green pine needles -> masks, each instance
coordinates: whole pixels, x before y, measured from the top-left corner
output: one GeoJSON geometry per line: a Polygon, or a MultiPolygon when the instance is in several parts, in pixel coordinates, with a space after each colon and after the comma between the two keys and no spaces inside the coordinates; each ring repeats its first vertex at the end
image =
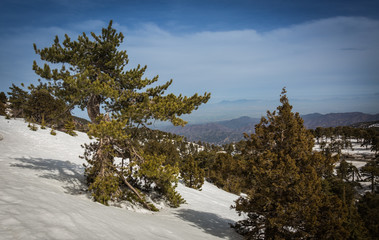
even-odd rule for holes
{"type": "Polygon", "coordinates": [[[199,167],[197,161],[196,163],[195,159],[190,155],[184,160],[183,165],[181,168],[181,176],[185,185],[192,188],[201,190],[201,188],[204,183],[205,171],[199,167]]]}
{"type": "Polygon", "coordinates": [[[201,95],[195,94],[189,97],[165,92],[172,83],[172,79],[161,85],[150,87],[158,81],[158,76],[151,79],[143,77],[146,67],[137,66],[135,69],[125,70],[128,60],[127,52],[118,49],[124,38],[123,34],[116,31],[112,26],[111,20],[107,28],[103,28],[99,36],[92,32],[89,37],[84,33],[74,41],[66,34],[62,43],[57,36],[50,47],[40,49],[34,44],[35,51],[46,64],[42,68],[34,61],[33,68],[38,75],[48,81],[50,91],[57,98],[62,100],[71,108],[75,106],[86,110],[92,123],[88,132],[89,137],[96,138],[97,142],[85,146],[85,152],[84,157],[87,161],[85,173],[89,187],[95,200],[105,204],[110,200],[131,199],[133,194],[148,210],[153,208],[145,201],[144,192],[149,191],[156,191],[168,200],[172,206],[177,206],[183,201],[175,189],[179,171],[177,166],[167,163],[165,156],[144,154],[143,147],[144,140],[138,133],[140,129],[150,124],[152,120],[169,121],[175,125],[183,125],[187,123],[179,117],[184,114],[188,114],[210,99],[210,93],[205,93],[201,95]],[[60,67],[53,70],[47,62],[60,67]]]}
{"type": "Polygon", "coordinates": [[[323,189],[323,178],[329,174],[333,167],[333,160],[311,150],[314,144],[313,135],[304,127],[303,122],[298,113],[293,113],[284,88],[280,100],[282,105],[277,107],[277,111],[267,113],[267,118],[263,117],[260,123],[255,126],[255,134],[246,135],[246,143],[244,151],[244,156],[246,160],[246,170],[251,174],[245,179],[246,185],[250,186],[246,197],[240,197],[236,202],[235,209],[240,213],[246,213],[248,218],[237,223],[234,227],[249,239],[328,239],[333,238],[344,239],[348,234],[343,225],[346,218],[342,203],[339,199],[323,189]]]}
{"type": "Polygon", "coordinates": [[[64,126],[64,130],[65,128],[66,133],[72,136],[77,136],[77,133],[73,130],[75,130],[75,124],[73,118],[68,118],[70,119],[66,120],[66,122],[64,126]]]}

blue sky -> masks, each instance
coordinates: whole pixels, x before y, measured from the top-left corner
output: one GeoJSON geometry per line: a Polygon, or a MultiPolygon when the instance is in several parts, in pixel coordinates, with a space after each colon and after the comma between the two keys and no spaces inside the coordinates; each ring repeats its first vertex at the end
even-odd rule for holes
{"type": "Polygon", "coordinates": [[[177,0],[125,1],[57,0],[45,1],[1,0],[0,8],[0,91],[7,91],[11,84],[32,83],[39,79],[32,70],[32,61],[39,59],[32,47],[33,42],[40,48],[52,45],[55,34],[61,37],[66,33],[73,39],[83,32],[98,32],[113,18],[115,28],[124,33],[126,38],[121,48],[128,50],[130,69],[138,64],[148,66],[146,77],[159,75],[161,83],[173,78],[172,92],[190,95],[207,91],[212,93],[211,102],[186,119],[196,122],[228,119],[245,115],[255,117],[263,116],[267,110],[273,110],[279,103],[279,97],[282,87],[286,86],[290,100],[295,110],[303,114],[318,112],[322,113],[359,111],[369,113],[379,113],[379,1],[364,1],[338,0],[333,1],[235,0],[195,0],[191,1],[177,0]]]}

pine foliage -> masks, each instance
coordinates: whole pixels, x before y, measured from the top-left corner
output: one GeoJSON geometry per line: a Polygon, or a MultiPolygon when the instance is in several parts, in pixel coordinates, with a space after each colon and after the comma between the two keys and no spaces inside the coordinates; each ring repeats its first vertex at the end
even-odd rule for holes
{"type": "Polygon", "coordinates": [[[204,170],[199,167],[198,164],[192,156],[188,156],[184,161],[180,170],[181,176],[185,185],[188,187],[200,190],[202,186],[204,183],[204,176],[205,178],[204,170]]]}
{"type": "Polygon", "coordinates": [[[361,215],[365,225],[368,230],[370,237],[370,239],[377,239],[379,235],[379,220],[378,222],[379,216],[379,194],[377,193],[366,193],[360,201],[359,200],[358,207],[358,211],[360,215],[361,215]]]}
{"type": "Polygon", "coordinates": [[[361,172],[362,176],[365,181],[369,181],[371,184],[371,192],[374,193],[378,191],[377,184],[378,186],[379,180],[379,155],[375,155],[377,156],[373,159],[369,161],[361,168],[361,172]]]}
{"type": "Polygon", "coordinates": [[[0,92],[0,115],[6,115],[6,110],[5,112],[6,108],[7,98],[4,92],[0,92]]]}
{"type": "Polygon", "coordinates": [[[9,92],[8,93],[10,105],[10,108],[12,112],[12,116],[15,118],[20,117],[25,117],[24,112],[26,108],[26,104],[29,94],[28,96],[28,92],[23,90],[19,87],[13,84],[12,85],[10,88],[11,91],[9,92]]]}
{"type": "Polygon", "coordinates": [[[45,129],[47,125],[50,127],[55,126],[59,128],[62,127],[64,121],[69,118],[70,114],[70,108],[66,105],[64,101],[57,98],[52,95],[48,86],[40,82],[38,86],[30,85],[28,88],[29,91],[24,90],[21,88],[13,84],[8,93],[10,97],[9,98],[11,113],[13,117],[22,117],[26,119],[33,124],[41,124],[41,129],[45,129]]]}
{"type": "Polygon", "coordinates": [[[66,122],[64,126],[65,132],[70,135],[73,136],[77,136],[77,133],[75,133],[75,124],[73,118],[68,118],[70,119],[66,120],[66,122]]]}

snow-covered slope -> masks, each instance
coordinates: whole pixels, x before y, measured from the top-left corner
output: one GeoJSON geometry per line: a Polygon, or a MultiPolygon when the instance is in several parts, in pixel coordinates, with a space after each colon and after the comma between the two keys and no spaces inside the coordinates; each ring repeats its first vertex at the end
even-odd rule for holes
{"type": "Polygon", "coordinates": [[[21,119],[7,120],[0,115],[0,134],[3,138],[0,142],[0,239],[216,239],[220,238],[229,239],[241,239],[228,225],[241,218],[230,207],[237,196],[221,190],[206,182],[202,191],[194,190],[179,184],[178,190],[188,203],[177,209],[164,208],[160,213],[142,213],[115,207],[108,207],[92,201],[85,191],[85,186],[83,182],[83,160],[78,157],[84,153],[80,145],[90,141],[85,134],[79,133],[75,138],[60,132],[55,136],[50,135],[50,130],[39,130],[35,132],[28,129],[27,124],[21,119]]]}

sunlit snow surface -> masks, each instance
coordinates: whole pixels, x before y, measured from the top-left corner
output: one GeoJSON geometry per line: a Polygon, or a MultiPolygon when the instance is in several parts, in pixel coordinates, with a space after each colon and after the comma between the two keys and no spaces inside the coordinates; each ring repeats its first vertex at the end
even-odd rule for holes
{"type": "Polygon", "coordinates": [[[188,202],[177,209],[164,208],[158,213],[132,211],[116,207],[108,207],[92,201],[86,193],[85,189],[82,164],[86,161],[78,157],[84,153],[80,145],[90,141],[86,134],[80,133],[75,138],[60,132],[55,136],[50,135],[50,129],[34,131],[30,131],[23,119],[7,120],[0,115],[0,135],[4,138],[0,142],[0,239],[192,239],[242,239],[229,227],[229,223],[242,219],[230,207],[238,197],[234,195],[221,190],[209,183],[205,183],[202,191],[193,190],[180,184],[177,189],[188,202]]]}

